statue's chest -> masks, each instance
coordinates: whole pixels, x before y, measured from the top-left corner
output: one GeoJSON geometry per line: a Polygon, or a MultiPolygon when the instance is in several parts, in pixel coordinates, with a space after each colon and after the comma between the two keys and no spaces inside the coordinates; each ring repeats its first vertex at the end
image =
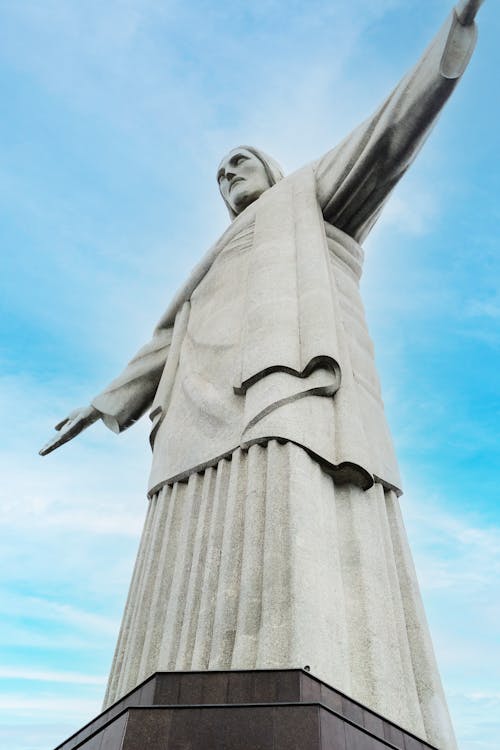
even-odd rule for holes
{"type": "Polygon", "coordinates": [[[227,348],[236,345],[239,341],[246,295],[246,285],[248,273],[248,266],[253,240],[253,222],[231,239],[219,255],[206,275],[193,293],[191,299],[191,309],[188,332],[189,337],[195,345],[227,348]]]}

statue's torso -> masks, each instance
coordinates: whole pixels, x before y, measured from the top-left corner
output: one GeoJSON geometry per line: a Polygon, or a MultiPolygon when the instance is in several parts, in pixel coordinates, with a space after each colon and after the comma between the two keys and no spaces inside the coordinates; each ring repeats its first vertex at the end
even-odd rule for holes
{"type": "MultiPolygon", "coordinates": [[[[150,485],[153,490],[167,481],[185,477],[194,469],[208,465],[242,444],[272,436],[296,441],[334,465],[339,454],[339,427],[335,412],[337,398],[324,398],[312,395],[278,409],[247,431],[249,395],[237,395],[233,387],[235,370],[239,361],[242,331],[245,321],[245,290],[254,238],[254,219],[232,236],[191,296],[189,319],[181,350],[177,372],[165,417],[156,435],[150,485]]],[[[397,484],[397,468],[388,429],[385,421],[372,343],[368,333],[359,288],[364,253],[359,245],[325,222],[330,272],[338,294],[342,330],[352,370],[352,384],[365,418],[362,427],[369,442],[376,443],[378,454],[366,469],[391,485],[397,484]]],[[[269,376],[254,389],[288,389],[285,381],[297,383],[298,379],[283,372],[269,376]]],[[[312,383],[322,375],[317,371],[308,378],[312,383]]],[[[332,321],[330,325],[338,327],[339,321],[332,321]]]]}

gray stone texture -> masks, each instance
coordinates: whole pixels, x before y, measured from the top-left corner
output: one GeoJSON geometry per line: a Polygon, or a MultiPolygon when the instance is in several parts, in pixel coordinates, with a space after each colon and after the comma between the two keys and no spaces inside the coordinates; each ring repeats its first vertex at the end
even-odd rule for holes
{"type": "MultiPolygon", "coordinates": [[[[475,46],[478,0],[461,1],[420,60],[372,116],[325,156],[285,178],[275,161],[248,145],[230,151],[218,167],[217,179],[232,222],[179,291],[158,324],[152,338],[89,407],[76,411],[58,425],[59,434],[41,452],[49,453],[100,418],[117,433],[150,411],[153,460],[149,487],[150,505],[104,703],[107,707],[157,670],[261,669],[309,666],[313,672],[365,705],[444,750],[456,748],[398,504],[401,485],[359,290],[364,255],[361,246],[393,189],[415,157],[464,70],[475,46]]],[[[393,728],[385,739],[397,746],[400,730],[393,728]]],[[[364,747],[357,734],[348,747],[364,747]]]]}
{"type": "Polygon", "coordinates": [[[272,440],[267,446],[255,445],[198,474],[192,474],[188,482],[165,487],[151,499],[113,665],[105,705],[110,705],[156,670],[213,670],[310,667],[312,673],[417,735],[441,747],[452,747],[453,737],[396,494],[377,483],[366,492],[350,483],[340,486],[302,448],[291,443],[272,440]]]}

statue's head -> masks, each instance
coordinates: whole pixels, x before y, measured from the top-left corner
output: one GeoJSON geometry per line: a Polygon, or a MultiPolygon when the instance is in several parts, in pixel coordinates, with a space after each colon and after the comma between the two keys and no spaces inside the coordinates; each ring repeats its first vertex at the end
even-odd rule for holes
{"type": "Polygon", "coordinates": [[[261,151],[249,146],[240,146],[230,151],[221,161],[217,173],[217,179],[221,194],[228,208],[231,218],[233,219],[270,187],[283,178],[283,173],[279,165],[270,157],[261,151]]]}

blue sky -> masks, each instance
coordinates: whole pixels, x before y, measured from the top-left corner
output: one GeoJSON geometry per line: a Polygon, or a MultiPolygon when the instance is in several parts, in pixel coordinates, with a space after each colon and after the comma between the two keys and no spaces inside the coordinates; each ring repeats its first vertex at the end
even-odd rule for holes
{"type": "MultiPolygon", "coordinates": [[[[149,459],[146,423],[117,438],[100,425],[43,460],[36,455],[55,422],[96,393],[146,339],[172,295],[195,262],[228,223],[213,177],[219,158],[241,141],[263,147],[290,171],[322,154],[369,114],[416,59],[449,11],[448,0],[367,0],[218,2],[162,0],[0,0],[0,99],[1,419],[0,747],[9,750],[47,750],[99,711],[145,510],[145,489],[149,459]]],[[[405,493],[402,503],[434,642],[461,750],[494,750],[500,733],[500,512],[497,484],[499,464],[500,278],[499,53],[500,17],[492,0],[481,11],[479,44],[470,66],[419,159],[398,188],[367,243],[363,292],[384,390],[386,406],[404,476],[405,493]]]]}

